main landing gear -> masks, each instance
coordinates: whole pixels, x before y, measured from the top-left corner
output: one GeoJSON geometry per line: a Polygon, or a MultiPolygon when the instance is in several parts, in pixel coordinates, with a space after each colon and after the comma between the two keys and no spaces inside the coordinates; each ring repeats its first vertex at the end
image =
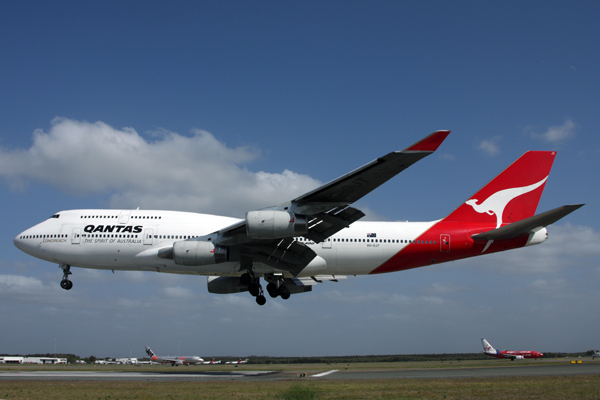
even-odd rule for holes
{"type": "Polygon", "coordinates": [[[65,264],[61,264],[60,266],[59,264],[59,268],[63,269],[63,278],[60,283],[61,288],[65,290],[69,290],[73,287],[73,283],[68,279],[68,276],[72,274],[72,272],[70,272],[70,266],[65,264]]]}
{"type": "Polygon", "coordinates": [[[289,289],[283,282],[283,281],[278,279],[277,281],[271,282],[267,285],[267,291],[272,298],[276,298],[278,296],[285,300],[289,299],[290,295],[289,289]]]}
{"type": "MultiPolygon", "coordinates": [[[[265,304],[266,300],[262,286],[260,283],[260,278],[256,277],[252,269],[248,269],[248,272],[244,273],[240,278],[240,284],[248,286],[249,293],[256,298],[256,302],[261,306],[265,304]]],[[[288,287],[284,283],[283,279],[279,277],[269,276],[265,276],[265,280],[269,282],[266,287],[267,291],[272,298],[279,296],[284,300],[289,299],[291,293],[288,287]]]]}
{"type": "Polygon", "coordinates": [[[256,298],[256,302],[261,306],[265,304],[266,300],[262,287],[260,283],[260,278],[255,276],[253,271],[250,268],[247,273],[242,274],[240,278],[240,283],[243,285],[247,285],[249,289],[250,294],[256,298]]]}

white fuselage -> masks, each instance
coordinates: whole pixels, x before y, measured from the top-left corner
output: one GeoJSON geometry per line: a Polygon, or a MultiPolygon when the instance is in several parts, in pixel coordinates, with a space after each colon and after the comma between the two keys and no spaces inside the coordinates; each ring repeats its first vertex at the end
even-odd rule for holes
{"type": "MultiPolygon", "coordinates": [[[[158,250],[172,247],[175,242],[209,234],[240,221],[234,218],[187,212],[140,210],[70,210],[59,212],[47,220],[19,234],[13,241],[18,248],[33,256],[50,262],[85,268],[114,270],[150,271],[185,274],[239,276],[242,272],[238,262],[229,262],[199,266],[187,266],[175,264],[173,260],[158,257],[158,250]]],[[[361,275],[368,274],[393,256],[438,221],[428,222],[356,222],[321,243],[315,243],[301,237],[297,239],[315,251],[325,262],[301,272],[299,276],[325,275],[361,275]]],[[[257,274],[280,272],[262,263],[255,263],[254,269],[257,274]]]]}

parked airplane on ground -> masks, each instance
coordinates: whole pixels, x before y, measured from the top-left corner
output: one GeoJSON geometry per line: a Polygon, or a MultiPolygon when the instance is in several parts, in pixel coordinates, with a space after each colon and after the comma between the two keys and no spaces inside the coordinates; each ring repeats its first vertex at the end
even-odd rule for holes
{"type": "Polygon", "coordinates": [[[243,364],[248,363],[249,359],[245,359],[245,360],[240,359],[237,361],[231,361],[224,363],[227,364],[243,364]]]}
{"type": "Polygon", "coordinates": [[[450,132],[438,131],[402,151],[392,152],[314,190],[283,204],[247,213],[244,219],[185,212],[145,210],[72,210],[58,212],[47,220],[19,234],[14,240],[15,246],[32,256],[58,264],[63,271],[62,288],[70,291],[73,285],[69,278],[71,266],[96,269],[150,271],[185,274],[207,275],[208,291],[212,293],[233,293],[249,291],[260,306],[266,302],[260,278],[268,282],[266,289],[270,296],[288,299],[291,294],[311,291],[313,285],[324,280],[336,281],[350,275],[365,275],[399,271],[543,243],[547,238],[547,227],[583,205],[568,205],[534,215],[556,154],[550,151],[529,151],[445,218],[429,222],[356,222],[365,214],[350,205],[410,166],[435,151],[450,132]]]}
{"type": "Polygon", "coordinates": [[[596,357],[600,357],[600,351],[594,351],[596,352],[592,354],[592,359],[595,359],[596,357]]]}
{"type": "Polygon", "coordinates": [[[221,364],[221,360],[217,361],[214,360],[214,358],[210,361],[204,361],[202,364],[208,365],[221,364]]]}
{"type": "Polygon", "coordinates": [[[498,358],[510,358],[512,362],[515,359],[533,358],[537,359],[538,358],[543,357],[543,353],[540,353],[536,351],[513,351],[507,350],[499,351],[495,349],[491,346],[487,340],[482,338],[482,344],[484,349],[484,353],[487,355],[498,358]]]}
{"type": "Polygon", "coordinates": [[[183,365],[198,364],[203,364],[204,360],[197,356],[177,356],[179,357],[171,356],[156,356],[152,350],[147,346],[145,348],[146,352],[152,361],[165,364],[170,364],[173,366],[183,365]]]}

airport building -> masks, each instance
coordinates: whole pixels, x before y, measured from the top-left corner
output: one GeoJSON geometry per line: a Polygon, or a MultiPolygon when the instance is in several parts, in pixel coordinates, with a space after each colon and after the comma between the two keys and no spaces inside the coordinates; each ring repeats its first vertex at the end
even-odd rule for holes
{"type": "Polygon", "coordinates": [[[67,364],[67,358],[38,357],[31,357],[9,356],[0,356],[0,363],[7,364],[67,364]]]}

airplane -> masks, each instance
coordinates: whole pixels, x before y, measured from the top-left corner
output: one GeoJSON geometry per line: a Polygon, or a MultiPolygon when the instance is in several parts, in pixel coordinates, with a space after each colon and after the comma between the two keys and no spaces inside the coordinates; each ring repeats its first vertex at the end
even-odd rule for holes
{"type": "Polygon", "coordinates": [[[499,351],[493,348],[486,339],[483,338],[481,339],[485,354],[493,357],[500,358],[510,358],[512,362],[516,359],[535,358],[535,359],[543,357],[543,353],[535,351],[513,351],[507,350],[499,351]]]}
{"type": "Polygon", "coordinates": [[[217,361],[213,360],[215,359],[213,357],[211,361],[206,361],[202,362],[202,364],[207,365],[221,364],[221,360],[217,361]]]}
{"type": "Polygon", "coordinates": [[[164,364],[170,364],[173,366],[184,365],[188,365],[203,364],[204,360],[197,356],[177,356],[179,357],[171,356],[156,356],[152,350],[147,346],[145,348],[146,352],[152,361],[164,364]]]}
{"type": "MultiPolygon", "coordinates": [[[[548,226],[584,205],[567,205],[534,215],[556,154],[552,151],[528,151],[495,178],[444,218],[428,222],[380,222],[358,221],[366,214],[350,205],[439,148],[451,131],[437,131],[401,151],[392,152],[311,191],[280,205],[248,212],[243,219],[197,213],[153,210],[108,210],[90,209],[61,211],[14,237],[14,245],[29,255],[57,264],[64,271],[60,286],[69,291],[73,285],[69,277],[71,267],[111,270],[148,271],[207,276],[208,292],[220,294],[249,292],[261,306],[267,303],[260,278],[267,282],[266,290],[271,297],[288,299],[290,295],[312,291],[312,286],[327,280],[336,282],[350,275],[370,275],[400,271],[539,244],[547,240],[548,226]]],[[[403,193],[414,192],[414,187],[403,193]]]]}
{"type": "Polygon", "coordinates": [[[600,357],[600,351],[595,351],[592,355],[592,359],[595,359],[596,357],[600,357]]]}
{"type": "Polygon", "coordinates": [[[224,363],[227,364],[243,364],[248,363],[249,359],[245,359],[245,360],[240,359],[237,361],[231,361],[224,363]]]}

